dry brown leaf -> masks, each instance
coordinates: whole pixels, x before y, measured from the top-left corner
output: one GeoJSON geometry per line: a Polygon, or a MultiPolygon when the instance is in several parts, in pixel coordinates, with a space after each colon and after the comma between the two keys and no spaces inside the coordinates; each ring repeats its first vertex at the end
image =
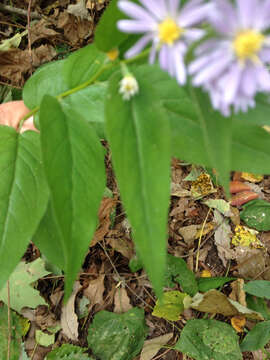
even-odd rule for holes
{"type": "Polygon", "coordinates": [[[33,45],[37,40],[43,39],[47,39],[55,36],[59,34],[54,30],[49,28],[48,26],[50,25],[47,20],[43,19],[42,19],[36,23],[31,29],[31,41],[33,45]]]}
{"type": "Polygon", "coordinates": [[[240,303],[241,305],[246,306],[247,306],[246,301],[246,294],[244,290],[243,291],[244,281],[243,279],[237,279],[230,284],[232,289],[231,294],[230,292],[229,298],[240,303]]]}
{"type": "Polygon", "coordinates": [[[125,238],[110,238],[106,239],[107,244],[109,244],[112,248],[120,253],[125,257],[128,259],[131,259],[134,255],[134,249],[133,245],[131,241],[125,238]]]}
{"type": "Polygon", "coordinates": [[[77,4],[70,4],[67,9],[67,12],[75,16],[75,17],[79,17],[82,20],[91,20],[91,16],[86,7],[86,3],[85,5],[86,0],[78,0],[77,4]]]}
{"type": "Polygon", "coordinates": [[[151,360],[158,352],[164,345],[166,345],[173,336],[173,333],[168,333],[168,334],[157,337],[150,340],[146,340],[144,343],[140,358],[140,360],[151,360]]]}
{"type": "Polygon", "coordinates": [[[114,297],[114,313],[118,313],[118,314],[126,312],[132,308],[132,306],[130,302],[130,298],[128,296],[127,292],[125,288],[121,287],[116,289],[114,297]]]}
{"type": "Polygon", "coordinates": [[[203,294],[198,293],[192,298],[192,302],[190,305],[190,307],[203,312],[210,313],[221,314],[225,316],[230,316],[243,315],[248,318],[256,320],[262,320],[264,319],[261,314],[247,308],[236,301],[232,300],[228,298],[222,293],[214,289],[207,292],[203,294]]]}
{"type": "Polygon", "coordinates": [[[171,183],[171,196],[180,197],[187,197],[191,196],[191,192],[183,188],[180,184],[176,183],[171,183]]]}
{"type": "Polygon", "coordinates": [[[96,231],[94,235],[93,239],[90,245],[91,247],[95,245],[96,245],[97,242],[102,241],[109,231],[110,226],[111,224],[111,220],[110,216],[112,212],[116,205],[117,201],[115,198],[103,198],[103,199],[100,206],[98,215],[99,219],[99,226],[96,231]]]}
{"type": "Polygon", "coordinates": [[[190,246],[191,247],[194,243],[197,232],[199,228],[199,226],[197,225],[188,225],[190,226],[186,226],[179,228],[178,232],[183,238],[186,244],[190,246]]]}
{"type": "Polygon", "coordinates": [[[265,264],[266,256],[264,249],[251,249],[248,247],[238,246],[235,250],[235,257],[238,265],[237,267],[239,275],[244,278],[251,278],[251,279],[255,278],[259,279],[260,274],[264,273],[265,268],[265,264]]]}
{"type": "Polygon", "coordinates": [[[97,304],[101,305],[103,302],[103,293],[105,289],[104,285],[104,281],[105,275],[100,275],[97,279],[93,280],[91,280],[87,288],[85,288],[83,292],[84,296],[88,298],[90,301],[89,308],[89,312],[93,307],[93,306],[97,304]]]}
{"type": "Polygon", "coordinates": [[[91,22],[87,20],[82,20],[70,14],[65,11],[61,13],[58,19],[57,27],[64,30],[64,34],[68,41],[73,45],[80,44],[87,38],[91,35],[92,35],[93,29],[91,22]]]}
{"type": "Polygon", "coordinates": [[[214,235],[215,244],[217,248],[219,257],[226,268],[227,264],[228,259],[234,259],[235,255],[234,251],[231,247],[231,241],[230,236],[231,232],[231,228],[226,219],[216,210],[214,212],[214,221],[218,227],[216,229],[214,235]]]}
{"type": "Polygon", "coordinates": [[[75,299],[78,292],[81,288],[80,282],[76,281],[73,288],[73,291],[67,303],[67,304],[62,307],[61,316],[61,325],[63,333],[70,339],[74,341],[78,340],[78,320],[77,316],[75,312],[75,299]]]}
{"type": "Polygon", "coordinates": [[[0,75],[5,78],[11,81],[13,85],[17,85],[22,86],[24,83],[24,75],[29,75],[33,65],[34,67],[38,67],[42,64],[50,61],[54,58],[56,54],[56,50],[52,46],[48,45],[42,45],[36,49],[32,49],[32,56],[33,64],[31,64],[31,59],[28,50],[22,50],[18,49],[2,52],[0,52],[0,75]]]}

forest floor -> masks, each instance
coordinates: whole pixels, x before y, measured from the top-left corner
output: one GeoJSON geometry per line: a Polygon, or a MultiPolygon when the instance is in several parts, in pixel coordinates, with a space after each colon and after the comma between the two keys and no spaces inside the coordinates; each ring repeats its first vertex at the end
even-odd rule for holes
{"type": "MultiPolygon", "coordinates": [[[[233,277],[240,279],[259,279],[270,280],[270,232],[256,232],[256,241],[232,245],[227,242],[235,236],[235,229],[239,224],[244,225],[240,219],[241,203],[250,200],[249,196],[255,193],[262,199],[270,200],[270,178],[265,176],[256,178],[252,174],[232,173],[232,186],[239,186],[238,181],[246,186],[249,193],[238,192],[233,196],[225,234],[220,233],[214,217],[214,212],[204,202],[210,199],[226,199],[224,191],[213,183],[209,176],[204,176],[205,169],[172,159],[172,179],[171,202],[168,220],[168,253],[184,259],[196,276],[233,277]]],[[[168,346],[173,346],[179,338],[179,329],[183,328],[188,319],[205,318],[205,313],[190,309],[185,310],[179,321],[172,322],[152,315],[156,300],[150,283],[145,272],[141,270],[132,272],[129,265],[135,254],[132,239],[131,230],[122,207],[109,156],[107,157],[108,195],[102,201],[99,213],[100,222],[83,265],[74,294],[75,306],[70,315],[78,317],[79,327],[78,341],[73,341],[61,331],[57,334],[54,347],[66,343],[72,343],[87,348],[87,330],[95,314],[102,310],[114,312],[123,312],[135,307],[144,308],[146,321],[149,330],[147,340],[171,333],[168,346]],[[86,304],[87,314],[80,317],[83,300],[86,304]]],[[[24,83],[38,67],[45,63],[67,57],[72,52],[92,42],[96,25],[108,1],[83,0],[78,2],[71,0],[32,0],[30,10],[28,0],[3,0],[0,5],[0,102],[21,99],[21,93],[24,83]],[[31,23],[28,21],[31,13],[31,23]]],[[[52,274],[38,281],[38,289],[49,305],[26,310],[24,314],[31,322],[30,328],[23,339],[28,356],[35,360],[42,360],[53,347],[37,345],[34,332],[38,329],[46,330],[59,322],[63,292],[63,278],[61,274],[52,274]]],[[[162,348],[151,359],[178,360],[189,358],[174,350],[162,348]]],[[[41,252],[31,243],[23,259],[29,262],[38,258],[41,252]]],[[[233,284],[226,284],[222,290],[226,295],[239,300],[243,292],[235,290],[233,284]]],[[[244,359],[263,359],[261,351],[250,353],[244,353],[244,359]]],[[[214,318],[231,324],[231,318],[216,314],[214,318]]],[[[244,326],[250,330],[254,324],[248,320],[244,326]]],[[[179,284],[175,284],[173,290],[181,290],[179,284]]],[[[239,338],[243,337],[243,333],[239,332],[239,338]]]]}

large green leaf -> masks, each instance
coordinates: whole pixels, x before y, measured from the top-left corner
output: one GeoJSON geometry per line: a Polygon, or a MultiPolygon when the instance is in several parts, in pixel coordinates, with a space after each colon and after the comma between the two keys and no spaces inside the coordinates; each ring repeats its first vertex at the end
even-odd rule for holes
{"type": "Polygon", "coordinates": [[[270,281],[262,280],[253,280],[255,281],[250,281],[246,284],[244,286],[244,291],[252,295],[263,298],[270,299],[270,281]]]}
{"type": "Polygon", "coordinates": [[[89,328],[88,337],[88,344],[95,356],[96,356],[101,360],[133,360],[142,348],[147,332],[144,317],[144,313],[143,309],[133,308],[126,313],[120,314],[113,313],[106,311],[102,311],[96,314],[92,323],[89,328]]]}
{"type": "Polygon", "coordinates": [[[120,43],[127,39],[128,35],[118,30],[116,25],[117,21],[123,18],[122,12],[118,9],[117,4],[117,0],[111,0],[109,5],[102,16],[96,29],[95,34],[95,43],[97,47],[101,50],[106,52],[114,48],[118,47],[120,43]]]}
{"type": "Polygon", "coordinates": [[[155,90],[157,81],[164,74],[156,67],[151,67],[146,65],[137,69],[134,74],[139,84],[139,93],[128,101],[124,101],[119,93],[119,82],[121,78],[120,72],[114,75],[109,84],[108,99],[105,106],[106,124],[106,131],[112,153],[112,159],[120,191],[121,197],[133,230],[134,239],[139,255],[143,262],[157,294],[161,296],[166,259],[166,248],[167,220],[169,200],[170,172],[170,132],[169,123],[164,115],[161,102],[155,90]]]}
{"type": "Polygon", "coordinates": [[[68,85],[66,83],[63,78],[62,73],[64,64],[67,60],[59,60],[45,65],[38,69],[30,78],[26,83],[23,90],[23,99],[26,106],[30,109],[32,109],[40,105],[42,99],[45,94],[48,94],[52,96],[56,96],[69,89],[68,85]]]}
{"type": "Polygon", "coordinates": [[[66,60],[63,67],[63,75],[66,81],[70,88],[73,88],[91,79],[104,65],[108,60],[107,56],[103,53],[98,50],[94,44],[92,44],[78,50],[70,55],[66,60]]]}
{"type": "Polygon", "coordinates": [[[239,119],[245,123],[249,123],[253,125],[259,125],[263,126],[266,125],[270,125],[270,116],[269,118],[270,110],[270,106],[269,99],[268,95],[264,94],[261,94],[257,96],[256,101],[256,106],[255,108],[251,108],[246,112],[240,112],[236,115],[233,115],[233,122],[236,118],[239,122],[239,119]]]}
{"type": "Polygon", "coordinates": [[[47,209],[32,239],[33,243],[38,247],[41,252],[51,264],[57,265],[61,270],[65,269],[65,245],[62,239],[61,234],[58,227],[54,216],[52,204],[50,199],[48,203],[47,209]]]}
{"type": "Polygon", "coordinates": [[[232,170],[246,171],[257,173],[270,174],[270,134],[258,125],[254,125],[249,123],[245,123],[239,120],[233,119],[233,129],[232,152],[232,170]]]}
{"type": "Polygon", "coordinates": [[[180,339],[179,339],[174,348],[189,356],[196,360],[241,360],[242,357],[238,342],[238,338],[236,333],[233,328],[226,323],[214,320],[201,320],[189,320],[181,333],[180,339]]]}
{"type": "Polygon", "coordinates": [[[62,105],[65,111],[73,110],[82,115],[95,129],[97,133],[100,138],[104,138],[104,106],[107,89],[107,82],[101,82],[88,87],[80,91],[76,92],[62,100],[62,105]]]}
{"type": "Polygon", "coordinates": [[[48,189],[41,162],[39,136],[37,133],[29,131],[19,135],[14,129],[0,125],[0,210],[0,262],[1,266],[0,279],[0,289],[1,289],[20,260],[24,253],[46,209],[48,198],[48,189]]]}
{"type": "Polygon", "coordinates": [[[246,336],[240,346],[242,351],[255,351],[261,349],[269,342],[270,338],[270,321],[265,321],[255,325],[252,329],[246,336]]]}
{"type": "MultiPolygon", "coordinates": [[[[58,101],[49,96],[45,96],[41,105],[40,116],[42,156],[47,179],[50,190],[53,212],[60,237],[60,243],[65,261],[66,283],[66,298],[71,293],[73,283],[79,270],[96,227],[98,210],[105,186],[104,152],[98,138],[93,129],[81,116],[71,111],[68,114],[64,113],[58,101]]],[[[51,251],[55,251],[52,243],[51,251]]]]}
{"type": "Polygon", "coordinates": [[[90,360],[93,358],[89,358],[87,354],[84,353],[86,349],[76,346],[69,344],[64,344],[59,347],[58,347],[53,350],[47,355],[46,360],[90,360]]]}

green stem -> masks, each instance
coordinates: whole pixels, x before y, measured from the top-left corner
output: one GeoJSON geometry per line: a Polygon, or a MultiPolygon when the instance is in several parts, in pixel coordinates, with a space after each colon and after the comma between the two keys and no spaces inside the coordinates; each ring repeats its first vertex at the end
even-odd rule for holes
{"type": "MultiPolygon", "coordinates": [[[[110,63],[105,65],[94,75],[88,80],[78,86],[68,90],[56,96],[56,99],[60,100],[87,87],[91,85],[96,82],[101,75],[106,71],[120,64],[118,63],[113,62],[115,63],[110,63]]],[[[121,63],[126,64],[130,64],[135,62],[146,57],[149,53],[150,49],[148,48],[135,57],[121,61],[121,63]]],[[[22,126],[25,121],[29,118],[34,115],[39,111],[40,107],[41,106],[37,106],[24,116],[20,122],[19,128],[20,130],[22,126]]]]}

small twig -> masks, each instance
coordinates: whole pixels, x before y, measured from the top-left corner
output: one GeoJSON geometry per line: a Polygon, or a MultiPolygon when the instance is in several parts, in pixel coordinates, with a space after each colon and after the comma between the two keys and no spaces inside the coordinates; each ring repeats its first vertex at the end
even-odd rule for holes
{"type": "MultiPolygon", "coordinates": [[[[8,5],[0,4],[0,11],[10,12],[11,13],[26,17],[28,17],[28,11],[23,9],[13,7],[8,5]]],[[[41,15],[40,15],[36,12],[31,12],[31,18],[34,19],[41,19],[41,15]]]]}
{"type": "Polygon", "coordinates": [[[199,260],[200,251],[199,250],[201,245],[201,241],[203,234],[204,229],[206,224],[206,222],[211,211],[211,208],[209,208],[207,215],[203,223],[200,233],[199,241],[198,246],[198,251],[196,257],[195,273],[197,273],[198,270],[199,260]]]}
{"type": "Polygon", "coordinates": [[[33,72],[33,60],[31,46],[31,23],[30,25],[31,19],[31,10],[32,0],[29,0],[27,14],[27,21],[28,39],[28,47],[30,62],[30,72],[31,76],[33,72]]]}
{"type": "Polygon", "coordinates": [[[7,356],[7,360],[10,360],[11,344],[11,336],[12,338],[11,329],[11,316],[10,299],[10,284],[8,279],[7,284],[7,288],[8,306],[8,341],[7,356]]]}

